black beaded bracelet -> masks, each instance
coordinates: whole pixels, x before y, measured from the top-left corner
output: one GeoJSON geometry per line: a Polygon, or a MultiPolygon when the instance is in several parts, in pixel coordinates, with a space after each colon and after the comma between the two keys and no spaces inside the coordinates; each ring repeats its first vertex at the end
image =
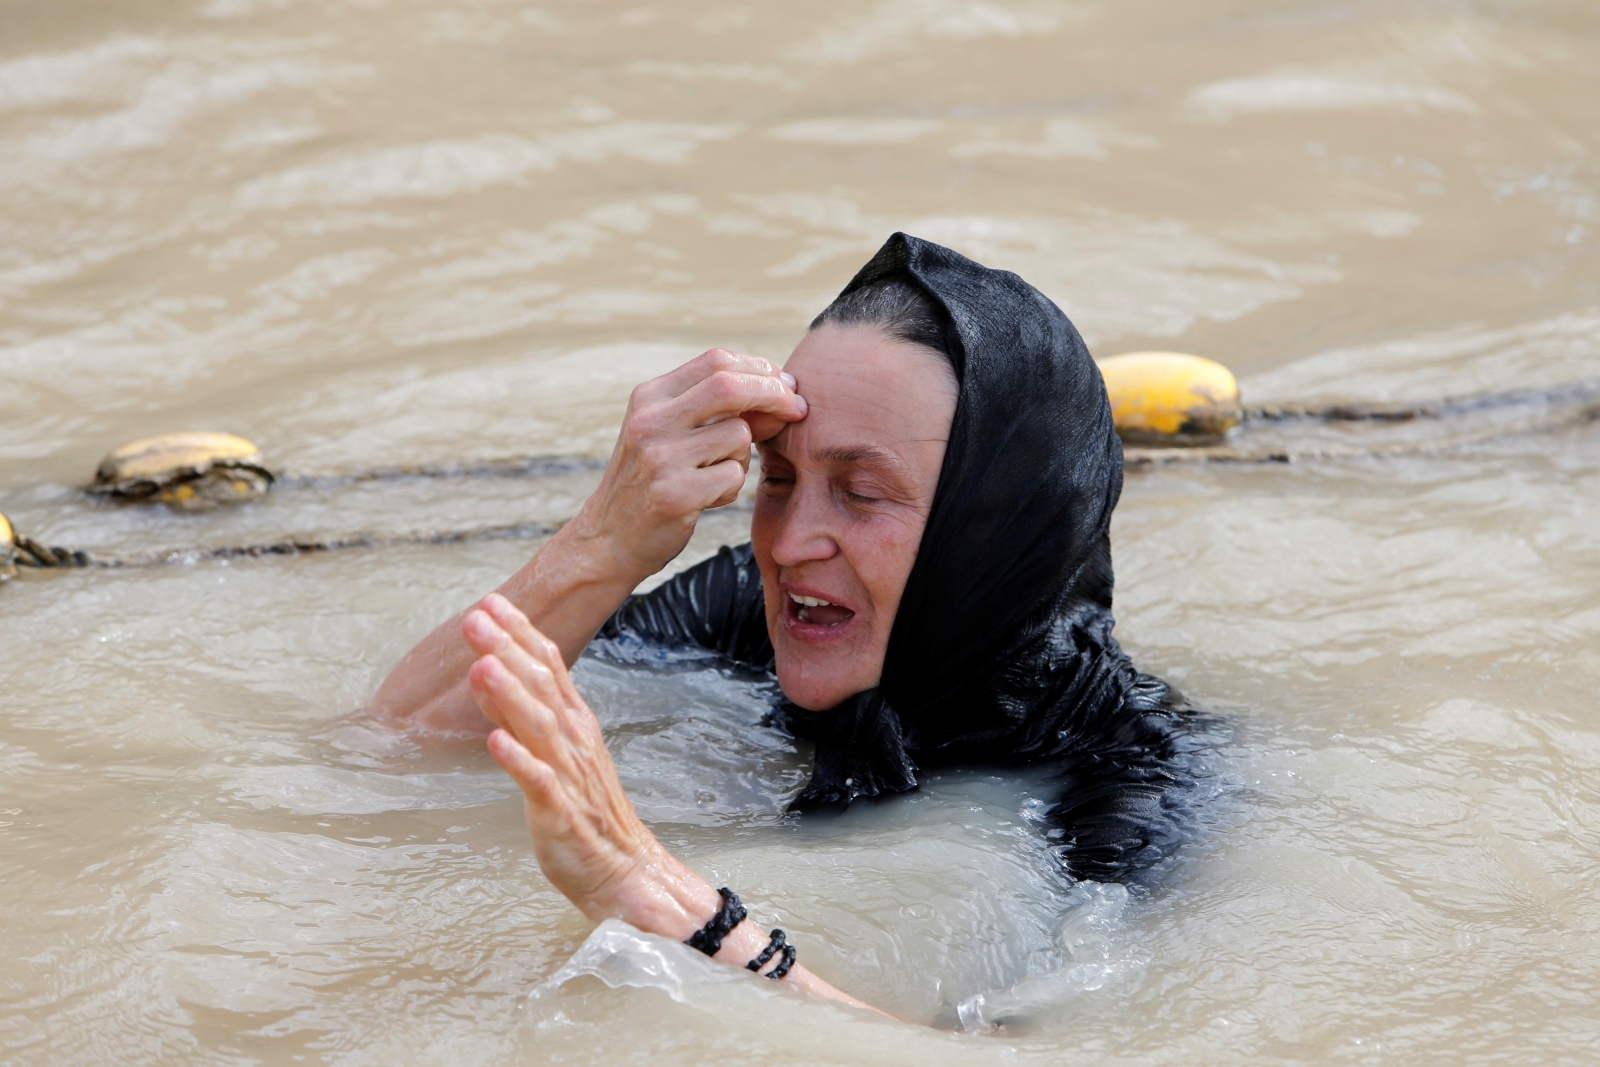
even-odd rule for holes
{"type": "Polygon", "coordinates": [[[780,980],[788,974],[795,962],[797,953],[796,948],[791,944],[784,944],[782,951],[782,960],[777,967],[767,973],[766,977],[776,980],[780,980]]]}
{"type": "Polygon", "coordinates": [[[780,928],[771,931],[770,939],[768,944],[755,959],[747,962],[746,967],[750,971],[759,973],[761,969],[770,961],[775,954],[787,947],[785,932],[780,928]]]}
{"type": "Polygon", "coordinates": [[[757,957],[746,964],[748,970],[759,973],[761,968],[769,962],[775,954],[781,953],[781,961],[765,977],[779,981],[788,974],[795,961],[798,950],[791,944],[787,943],[785,932],[780,928],[772,930],[768,944],[757,957]]]}
{"type": "Polygon", "coordinates": [[[716,914],[699,930],[694,933],[685,943],[710,957],[714,957],[720,949],[723,938],[746,917],[746,910],[736,894],[724,886],[718,890],[723,902],[716,914]]]}

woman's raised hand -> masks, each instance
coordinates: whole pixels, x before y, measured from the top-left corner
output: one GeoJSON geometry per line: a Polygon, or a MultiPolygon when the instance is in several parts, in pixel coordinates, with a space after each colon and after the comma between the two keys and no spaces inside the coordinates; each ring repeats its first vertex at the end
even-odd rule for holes
{"type": "Polygon", "coordinates": [[[738,496],[748,469],[751,443],[775,436],[786,424],[805,418],[807,402],[795,392],[793,379],[767,360],[714,348],[671,372],[634,388],[614,451],[600,485],[570,524],[570,536],[602,542],[608,556],[635,583],[660,570],[686,546],[702,511],[730,503],[738,496]]]}
{"type": "MultiPolygon", "coordinates": [[[[752,441],[764,441],[807,414],[806,402],[794,391],[794,381],[766,360],[715,349],[635,389],[613,454],[599,486],[573,519],[497,590],[537,621],[538,630],[561,650],[554,664],[574,662],[598,630],[641,581],[658,571],[684,549],[703,510],[736,500],[747,472],[752,441]]],[[[462,616],[436,628],[392,670],[373,699],[373,713],[411,729],[452,734],[475,732],[484,724],[478,711],[495,668],[480,663],[469,687],[466,669],[487,650],[461,644],[462,616]]]]}

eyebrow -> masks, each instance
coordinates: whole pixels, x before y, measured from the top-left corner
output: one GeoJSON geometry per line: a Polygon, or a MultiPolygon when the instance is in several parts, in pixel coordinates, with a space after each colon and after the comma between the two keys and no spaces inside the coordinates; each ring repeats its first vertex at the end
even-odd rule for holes
{"type": "MultiPolygon", "coordinates": [[[[823,463],[839,465],[859,465],[902,480],[908,474],[908,467],[904,460],[890,450],[874,445],[861,444],[844,446],[833,446],[823,449],[816,454],[816,458],[823,463]]],[[[768,441],[758,444],[758,451],[770,451],[786,459],[781,450],[768,441]]]]}
{"type": "Polygon", "coordinates": [[[870,445],[857,445],[853,446],[836,446],[820,450],[817,458],[823,462],[842,465],[853,464],[871,468],[894,475],[903,475],[906,470],[906,464],[901,458],[886,449],[870,445]]]}
{"type": "Polygon", "coordinates": [[[818,452],[817,458],[824,462],[857,462],[867,467],[902,467],[906,466],[896,454],[874,445],[836,445],[818,452]]]}

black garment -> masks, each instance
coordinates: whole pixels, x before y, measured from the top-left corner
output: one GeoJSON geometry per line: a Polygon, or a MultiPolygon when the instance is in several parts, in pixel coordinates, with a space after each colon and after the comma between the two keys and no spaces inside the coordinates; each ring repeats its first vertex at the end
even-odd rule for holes
{"type": "MultiPolygon", "coordinates": [[[[1164,682],[1138,672],[1113,638],[1110,519],[1121,490],[1122,456],[1101,377],[1076,329],[1053,303],[1014,274],[987,269],[946,248],[896,233],[844,291],[884,278],[905,277],[923,289],[949,315],[948,342],[960,388],[951,432],[929,520],[891,634],[880,686],[822,714],[787,708],[792,729],[818,742],[813,778],[794,804],[801,809],[916,788],[917,766],[1049,761],[1062,769],[1064,792],[1049,817],[1064,832],[1062,859],[1074,876],[1117,881],[1171,853],[1187,830],[1192,714],[1164,682]]],[[[624,605],[600,635],[707,649],[760,669],[772,667],[759,577],[748,545],[727,550],[624,605]]]]}

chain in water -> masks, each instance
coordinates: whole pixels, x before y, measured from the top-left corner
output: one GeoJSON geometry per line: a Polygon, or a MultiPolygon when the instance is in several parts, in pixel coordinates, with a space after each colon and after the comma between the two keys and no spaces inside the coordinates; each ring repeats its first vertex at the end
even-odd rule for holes
{"type": "MultiPolygon", "coordinates": [[[[1135,467],[1191,463],[1265,464],[1367,458],[1437,455],[1496,438],[1565,429],[1600,420],[1600,383],[1587,383],[1586,401],[1559,410],[1542,412],[1525,418],[1417,440],[1371,444],[1339,444],[1313,443],[1256,449],[1226,445],[1186,447],[1125,447],[1124,464],[1135,467]]],[[[1424,419],[1437,419],[1529,403],[1551,396],[1549,391],[1499,394],[1465,400],[1409,405],[1335,405],[1324,407],[1292,407],[1287,405],[1247,411],[1245,422],[1303,419],[1332,422],[1353,421],[1403,422],[1424,419]]]]}
{"type": "MultiPolygon", "coordinates": [[[[1123,456],[1128,467],[1205,463],[1261,464],[1440,454],[1495,438],[1559,430],[1600,420],[1600,378],[1543,389],[1527,389],[1411,403],[1274,404],[1243,410],[1244,437],[1252,425],[1293,421],[1401,423],[1448,419],[1520,407],[1539,407],[1540,411],[1522,418],[1411,441],[1379,443],[1285,445],[1262,448],[1220,444],[1185,447],[1126,447],[1123,456]]],[[[554,534],[562,523],[517,523],[448,531],[421,530],[397,534],[354,533],[330,538],[295,538],[252,544],[189,549],[170,549],[121,556],[103,555],[41,543],[13,531],[0,515],[0,577],[6,578],[17,568],[133,568],[228,559],[309,554],[361,548],[457,544],[482,540],[531,539],[554,534]]],[[[605,460],[586,456],[536,456],[495,459],[468,464],[427,464],[324,473],[290,473],[276,477],[276,491],[415,479],[521,478],[550,477],[604,469],[605,460]]]]}
{"type": "Polygon", "coordinates": [[[472,464],[427,464],[373,468],[359,471],[318,473],[288,473],[277,476],[277,488],[322,488],[392,480],[549,477],[604,469],[606,461],[586,456],[532,456],[487,460],[472,464]]]}
{"type": "Polygon", "coordinates": [[[106,556],[39,544],[19,535],[15,543],[15,564],[20,567],[41,568],[136,568],[172,564],[186,564],[215,560],[310,554],[358,548],[377,548],[407,545],[443,545],[485,540],[531,539],[554,534],[562,524],[521,523],[479,527],[454,531],[416,531],[391,535],[359,533],[324,539],[296,538],[253,544],[192,549],[168,549],[122,556],[106,556]]]}
{"type": "MultiPolygon", "coordinates": [[[[1330,422],[1355,421],[1395,422],[1445,418],[1519,406],[1591,405],[1600,399],[1600,379],[1590,379],[1548,388],[1533,388],[1427,401],[1402,403],[1338,403],[1319,405],[1284,403],[1245,408],[1242,416],[1245,424],[1300,419],[1330,422]]],[[[1517,429],[1503,431],[1509,433],[1527,431],[1517,429]]]]}

